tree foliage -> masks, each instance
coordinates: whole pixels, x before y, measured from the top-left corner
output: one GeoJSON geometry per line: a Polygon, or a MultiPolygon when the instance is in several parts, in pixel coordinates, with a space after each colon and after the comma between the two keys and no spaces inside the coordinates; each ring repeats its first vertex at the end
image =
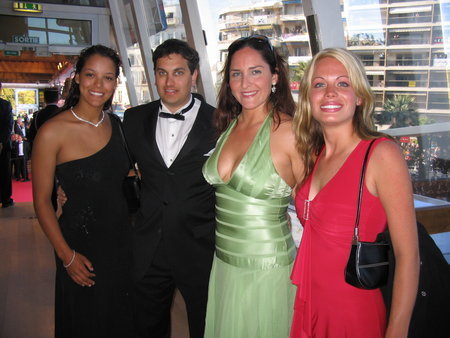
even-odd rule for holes
{"type": "Polygon", "coordinates": [[[15,110],[15,93],[13,88],[3,88],[1,97],[6,100],[10,102],[12,106],[12,109],[15,110]]]}
{"type": "Polygon", "coordinates": [[[299,81],[301,80],[303,76],[305,71],[308,64],[307,62],[301,62],[292,67],[291,70],[291,81],[299,81]]]}
{"type": "Polygon", "coordinates": [[[415,97],[408,95],[394,95],[393,99],[386,99],[384,104],[382,113],[375,116],[376,123],[381,124],[389,124],[391,128],[395,128],[419,125],[419,115],[414,107],[415,103],[415,97]]]}
{"type": "Polygon", "coordinates": [[[18,98],[19,104],[36,104],[36,95],[34,90],[20,90],[18,94],[18,98]]]}

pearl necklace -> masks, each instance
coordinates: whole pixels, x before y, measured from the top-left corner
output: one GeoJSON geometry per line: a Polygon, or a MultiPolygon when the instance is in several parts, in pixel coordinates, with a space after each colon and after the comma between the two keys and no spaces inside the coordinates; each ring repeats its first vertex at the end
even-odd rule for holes
{"type": "Polygon", "coordinates": [[[71,106],[70,110],[74,117],[80,121],[87,123],[95,127],[98,127],[104,120],[105,114],[103,110],[102,112],[102,116],[100,120],[96,123],[89,121],[80,117],[73,111],[72,107],[71,106]]]}

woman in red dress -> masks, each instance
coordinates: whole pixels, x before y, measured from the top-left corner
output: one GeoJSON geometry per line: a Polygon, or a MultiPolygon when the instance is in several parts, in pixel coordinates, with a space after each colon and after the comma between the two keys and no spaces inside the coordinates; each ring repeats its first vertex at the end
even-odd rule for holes
{"type": "Polygon", "coordinates": [[[412,188],[406,164],[399,147],[388,137],[374,130],[372,119],[374,99],[361,62],[351,53],[343,49],[325,49],[315,56],[306,71],[300,89],[299,106],[294,119],[298,148],[303,157],[306,168],[306,177],[297,191],[295,202],[298,216],[304,227],[303,237],[292,274],[293,283],[298,286],[295,303],[291,337],[407,337],[409,324],[418,284],[419,260],[416,225],[412,188]],[[363,159],[369,144],[372,139],[376,139],[370,152],[364,185],[360,224],[360,241],[374,241],[378,233],[384,231],[388,224],[395,253],[396,265],[391,312],[387,321],[381,290],[364,290],[345,283],[344,272],[350,251],[355,221],[359,181],[363,159]]]}

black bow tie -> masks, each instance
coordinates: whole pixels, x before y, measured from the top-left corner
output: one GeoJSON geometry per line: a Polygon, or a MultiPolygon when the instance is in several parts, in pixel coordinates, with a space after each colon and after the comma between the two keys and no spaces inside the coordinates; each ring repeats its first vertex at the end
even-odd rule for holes
{"type": "MultiPolygon", "coordinates": [[[[165,112],[161,112],[159,113],[159,117],[164,118],[172,118],[178,120],[184,121],[186,116],[182,115],[191,110],[195,103],[195,102],[193,95],[190,104],[185,108],[181,110],[181,112],[174,114],[165,112]]],[[[160,109],[162,106],[160,102],[160,104],[160,109]]]]}
{"type": "Polygon", "coordinates": [[[164,118],[174,118],[172,119],[180,120],[184,121],[185,120],[185,116],[180,113],[175,114],[164,112],[160,112],[159,115],[159,117],[164,118]]]}

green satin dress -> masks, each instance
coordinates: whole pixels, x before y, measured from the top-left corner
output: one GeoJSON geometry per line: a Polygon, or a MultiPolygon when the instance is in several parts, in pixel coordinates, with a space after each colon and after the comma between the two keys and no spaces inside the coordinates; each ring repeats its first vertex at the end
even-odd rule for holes
{"type": "Polygon", "coordinates": [[[228,182],[223,182],[218,173],[217,166],[220,153],[237,120],[234,120],[218,140],[215,150],[203,167],[203,174],[206,180],[216,188],[216,252],[210,277],[205,334],[205,338],[278,338],[289,337],[295,289],[290,280],[290,275],[296,250],[287,222],[287,209],[291,196],[291,189],[278,174],[272,162],[270,146],[270,132],[273,115],[269,114],[257,133],[251,145],[228,182]]]}

